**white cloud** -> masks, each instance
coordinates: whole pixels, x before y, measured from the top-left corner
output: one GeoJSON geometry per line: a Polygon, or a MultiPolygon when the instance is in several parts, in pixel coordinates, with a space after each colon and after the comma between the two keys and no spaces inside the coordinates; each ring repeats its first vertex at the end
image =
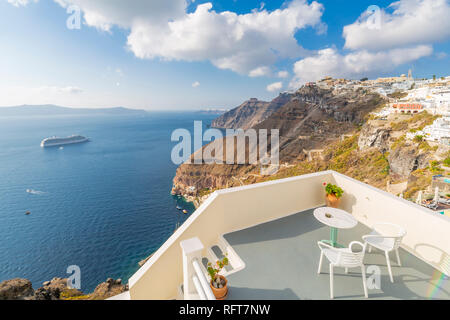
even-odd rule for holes
{"type": "Polygon", "coordinates": [[[261,67],[259,67],[254,69],[250,71],[248,75],[251,77],[255,77],[268,76],[270,73],[271,72],[269,67],[265,66],[261,67]]]}
{"type": "Polygon", "coordinates": [[[341,54],[334,48],[320,50],[316,54],[298,61],[294,65],[294,77],[289,85],[292,89],[308,81],[317,81],[325,76],[355,78],[376,75],[382,72],[387,72],[403,64],[412,62],[426,56],[430,56],[433,52],[432,43],[450,38],[450,5],[448,0],[401,0],[390,4],[391,14],[386,10],[380,10],[380,16],[379,25],[367,24],[368,20],[376,17],[367,12],[363,13],[355,23],[345,26],[343,30],[343,35],[345,39],[345,48],[352,50],[348,53],[341,54]]]}
{"type": "Polygon", "coordinates": [[[131,30],[127,42],[128,48],[139,58],[192,61],[201,61],[208,60],[218,68],[229,69],[242,74],[257,73],[260,68],[268,68],[277,61],[284,58],[302,58],[306,52],[294,37],[295,31],[308,27],[314,27],[320,32],[325,27],[321,21],[324,7],[315,1],[309,3],[305,0],[292,0],[281,9],[270,11],[258,9],[246,14],[238,14],[228,11],[217,13],[209,2],[198,5],[193,13],[186,13],[187,0],[135,0],[131,6],[128,1],[114,0],[54,0],[66,7],[70,4],[78,5],[83,11],[86,24],[109,32],[114,25],[131,30]]]}
{"type": "Polygon", "coordinates": [[[362,49],[374,51],[383,50],[421,44],[426,44],[448,39],[450,36],[450,4],[448,0],[401,0],[390,4],[394,12],[390,13],[385,10],[381,10],[380,28],[369,28],[367,23],[368,13],[363,14],[355,23],[344,27],[343,34],[345,41],[345,48],[356,50],[362,49]]]}
{"type": "Polygon", "coordinates": [[[283,86],[282,82],[274,82],[276,83],[269,84],[266,88],[267,91],[272,92],[281,90],[283,86]]]}
{"type": "Polygon", "coordinates": [[[134,0],[130,5],[130,1],[116,0],[53,0],[65,8],[71,5],[78,5],[83,12],[85,22],[88,26],[92,26],[105,31],[110,31],[114,25],[124,28],[132,28],[135,23],[142,20],[146,20],[150,21],[154,24],[163,24],[172,19],[176,19],[181,17],[185,14],[186,0],[134,0]]]}
{"type": "Polygon", "coordinates": [[[26,6],[31,2],[36,2],[39,0],[8,0],[6,1],[14,6],[18,7],[22,6],[26,6]]]}
{"type": "Polygon", "coordinates": [[[374,73],[389,71],[402,64],[414,61],[422,57],[431,55],[433,51],[432,47],[428,45],[420,45],[409,48],[403,48],[374,53],[366,50],[362,50],[344,55],[339,54],[336,49],[330,48],[318,51],[316,55],[297,61],[294,65],[294,72],[295,76],[290,85],[291,88],[296,88],[308,81],[316,81],[321,79],[325,76],[353,78],[357,78],[365,76],[369,76],[374,73]]]}
{"type": "Polygon", "coordinates": [[[199,87],[200,86],[200,82],[196,81],[193,83],[192,82],[192,87],[195,88],[199,87]]]}
{"type": "Polygon", "coordinates": [[[279,71],[277,74],[278,77],[281,78],[287,78],[289,75],[290,74],[286,71],[279,71]]]}

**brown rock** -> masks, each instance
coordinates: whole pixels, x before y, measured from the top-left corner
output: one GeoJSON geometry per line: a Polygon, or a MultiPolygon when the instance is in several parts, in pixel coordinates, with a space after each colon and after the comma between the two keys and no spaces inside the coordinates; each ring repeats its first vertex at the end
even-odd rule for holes
{"type": "Polygon", "coordinates": [[[15,278],[17,279],[7,280],[0,283],[0,300],[22,300],[27,298],[33,295],[34,291],[32,287],[31,281],[25,279],[15,278]]]}
{"type": "Polygon", "coordinates": [[[39,288],[35,291],[33,300],[59,300],[60,298],[61,291],[59,288],[51,287],[46,286],[48,287],[43,287],[39,288]]]}
{"type": "Polygon", "coordinates": [[[127,290],[127,286],[121,284],[121,279],[115,280],[111,278],[109,278],[104,282],[102,283],[97,286],[92,294],[91,294],[89,299],[95,300],[99,300],[106,299],[126,291],[127,290]]]}

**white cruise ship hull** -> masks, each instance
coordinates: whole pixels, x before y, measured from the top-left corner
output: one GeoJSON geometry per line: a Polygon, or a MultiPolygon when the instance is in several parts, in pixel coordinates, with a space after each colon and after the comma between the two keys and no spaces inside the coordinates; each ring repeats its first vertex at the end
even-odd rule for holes
{"type": "Polygon", "coordinates": [[[77,138],[72,137],[66,138],[47,138],[42,141],[40,145],[43,148],[54,147],[66,145],[88,142],[89,140],[88,138],[79,136],[81,137],[77,138]]]}

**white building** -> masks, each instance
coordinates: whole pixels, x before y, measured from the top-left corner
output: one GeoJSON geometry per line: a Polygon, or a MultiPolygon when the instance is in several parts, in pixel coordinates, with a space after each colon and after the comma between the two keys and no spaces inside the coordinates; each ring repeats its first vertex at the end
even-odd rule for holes
{"type": "Polygon", "coordinates": [[[442,143],[444,139],[446,142],[448,137],[449,139],[450,137],[450,118],[446,117],[444,118],[440,118],[436,120],[435,120],[433,124],[424,128],[423,131],[425,134],[425,139],[431,141],[442,143]]]}

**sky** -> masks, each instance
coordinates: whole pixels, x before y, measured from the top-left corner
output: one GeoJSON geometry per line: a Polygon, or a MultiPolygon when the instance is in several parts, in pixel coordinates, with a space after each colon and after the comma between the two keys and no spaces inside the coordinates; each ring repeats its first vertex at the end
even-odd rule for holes
{"type": "Polygon", "coordinates": [[[355,79],[406,74],[410,68],[416,78],[450,75],[450,0],[315,0],[264,1],[244,0],[0,0],[0,107],[27,104],[53,104],[71,107],[123,107],[153,110],[192,110],[210,108],[233,108],[252,97],[270,101],[282,91],[298,89],[305,82],[318,80],[326,76],[355,79]]]}

